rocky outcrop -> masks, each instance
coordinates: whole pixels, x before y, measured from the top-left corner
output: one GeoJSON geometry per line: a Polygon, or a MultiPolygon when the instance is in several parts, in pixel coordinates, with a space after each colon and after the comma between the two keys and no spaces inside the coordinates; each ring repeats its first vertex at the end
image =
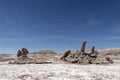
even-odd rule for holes
{"type": "Polygon", "coordinates": [[[84,41],[82,44],[80,51],[81,52],[85,52],[85,48],[87,41],[84,41]]]}
{"type": "Polygon", "coordinates": [[[42,61],[36,61],[38,60],[32,57],[30,57],[28,56],[29,52],[26,48],[22,48],[21,50],[18,50],[17,55],[17,59],[14,60],[16,61],[10,61],[9,64],[44,64],[53,63],[49,61],[50,62],[42,61]]]}
{"type": "Polygon", "coordinates": [[[26,48],[22,48],[22,50],[18,50],[17,55],[17,57],[23,56],[27,57],[27,56],[29,52],[26,48]]]}
{"type": "Polygon", "coordinates": [[[60,59],[66,61],[66,57],[71,53],[71,50],[67,50],[62,56],[60,59]]]}
{"type": "Polygon", "coordinates": [[[76,51],[76,52],[69,50],[64,53],[63,54],[63,55],[60,59],[64,61],[66,61],[72,63],[86,64],[97,64],[106,63],[104,62],[108,63],[113,63],[112,59],[109,58],[105,56],[106,57],[99,57],[99,52],[97,51],[95,51],[95,47],[93,46],[91,50],[89,51],[91,52],[86,52],[85,50],[85,46],[87,42],[88,41],[84,41],[82,44],[80,51],[76,51]],[[104,58],[104,61],[101,59],[99,58],[104,58]]]}

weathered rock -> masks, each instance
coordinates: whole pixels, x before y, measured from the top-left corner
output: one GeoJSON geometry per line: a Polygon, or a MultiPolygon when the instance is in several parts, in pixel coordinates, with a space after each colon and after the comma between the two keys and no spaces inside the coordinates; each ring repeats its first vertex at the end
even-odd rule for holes
{"type": "Polygon", "coordinates": [[[80,51],[81,52],[85,52],[85,48],[87,41],[84,41],[82,44],[80,51]]]}
{"type": "Polygon", "coordinates": [[[94,51],[95,47],[93,46],[89,54],[90,54],[94,53],[95,49],[94,51]]]}
{"type": "Polygon", "coordinates": [[[42,61],[36,60],[36,59],[32,57],[28,57],[28,55],[29,51],[25,48],[22,48],[21,52],[20,50],[18,50],[17,55],[17,59],[13,60],[15,61],[10,61],[9,64],[46,64],[53,63],[51,61],[47,62],[49,61],[42,61]]]}
{"type": "Polygon", "coordinates": [[[95,47],[93,46],[91,50],[89,51],[91,52],[85,52],[85,48],[86,42],[85,40],[82,44],[80,51],[81,52],[77,51],[76,52],[72,51],[72,52],[68,50],[69,51],[65,52],[61,58],[62,60],[72,63],[86,64],[100,64],[105,63],[103,64],[112,63],[114,62],[108,57],[104,58],[106,57],[102,57],[98,56],[99,54],[99,52],[97,51],[95,51],[95,47]]]}
{"type": "Polygon", "coordinates": [[[23,55],[27,57],[27,56],[29,52],[26,48],[22,48],[23,55]]]}
{"type": "Polygon", "coordinates": [[[19,50],[18,49],[17,56],[18,57],[22,56],[22,52],[19,50]]]}
{"type": "Polygon", "coordinates": [[[65,58],[71,53],[71,50],[67,50],[62,56],[60,59],[63,60],[67,61],[66,60],[65,58]]]}
{"type": "Polygon", "coordinates": [[[78,63],[79,59],[74,59],[69,62],[73,63],[78,63]]]}

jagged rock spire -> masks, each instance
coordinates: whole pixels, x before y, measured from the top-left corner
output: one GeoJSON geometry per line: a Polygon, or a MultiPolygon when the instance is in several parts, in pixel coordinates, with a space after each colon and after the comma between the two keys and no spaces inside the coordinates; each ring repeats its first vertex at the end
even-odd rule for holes
{"type": "Polygon", "coordinates": [[[82,44],[80,51],[81,52],[85,52],[85,48],[87,41],[84,41],[82,44]]]}

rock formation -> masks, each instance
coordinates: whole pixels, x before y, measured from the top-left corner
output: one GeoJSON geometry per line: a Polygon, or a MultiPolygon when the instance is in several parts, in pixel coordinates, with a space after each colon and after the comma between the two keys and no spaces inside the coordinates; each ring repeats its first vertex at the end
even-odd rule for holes
{"type": "Polygon", "coordinates": [[[22,56],[27,57],[27,56],[29,52],[26,48],[22,48],[22,50],[18,50],[17,54],[17,58],[18,57],[22,56]]]}
{"type": "Polygon", "coordinates": [[[26,48],[22,48],[22,49],[23,54],[26,58],[29,52],[26,48]]]}
{"type": "Polygon", "coordinates": [[[65,59],[71,52],[71,50],[67,50],[62,56],[60,59],[65,61],[67,59],[65,59]]]}
{"type": "Polygon", "coordinates": [[[22,52],[19,50],[18,49],[17,56],[18,57],[22,56],[22,52]]]}
{"type": "MultiPolygon", "coordinates": [[[[74,52],[70,50],[66,51],[60,59],[64,61],[66,61],[72,63],[86,64],[95,64],[99,63],[97,62],[102,63],[102,60],[98,58],[101,58],[98,56],[99,52],[97,51],[95,51],[95,47],[93,46],[91,50],[89,51],[91,52],[85,52],[85,47],[87,42],[85,40],[82,44],[80,51],[74,52]]],[[[104,58],[106,57],[103,57],[107,62],[112,63],[114,62],[108,57],[104,58]]]]}
{"type": "Polygon", "coordinates": [[[38,61],[34,58],[32,57],[28,57],[29,51],[25,48],[20,49],[22,50],[18,50],[17,55],[17,59],[14,59],[16,60],[11,62],[10,60],[9,64],[44,64],[53,63],[51,62],[38,61]]]}
{"type": "Polygon", "coordinates": [[[81,52],[85,52],[85,48],[87,41],[84,41],[82,44],[80,51],[81,52]]]}
{"type": "Polygon", "coordinates": [[[95,47],[93,46],[89,54],[90,54],[94,53],[95,49],[94,51],[95,47]]]}
{"type": "MultiPolygon", "coordinates": [[[[17,58],[13,63],[14,64],[22,64],[31,63],[31,60],[33,63],[33,59],[28,57],[29,56],[27,56],[29,52],[26,48],[22,48],[21,50],[18,50],[17,54],[17,58]]],[[[11,61],[10,64],[12,64],[12,63],[11,61]]]]}

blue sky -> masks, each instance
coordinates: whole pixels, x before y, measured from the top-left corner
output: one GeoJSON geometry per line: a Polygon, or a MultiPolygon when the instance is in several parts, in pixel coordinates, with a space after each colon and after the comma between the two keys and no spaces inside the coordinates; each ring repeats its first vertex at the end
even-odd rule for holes
{"type": "Polygon", "coordinates": [[[0,53],[16,53],[18,49],[22,49],[20,48],[25,47],[31,52],[42,50],[52,50],[57,52],[61,52],[67,49],[75,50],[79,50],[81,46],[81,44],[85,39],[88,43],[87,44],[87,50],[88,50],[93,46],[95,46],[97,50],[98,49],[120,47],[120,1],[118,0],[0,0],[0,53]]]}

